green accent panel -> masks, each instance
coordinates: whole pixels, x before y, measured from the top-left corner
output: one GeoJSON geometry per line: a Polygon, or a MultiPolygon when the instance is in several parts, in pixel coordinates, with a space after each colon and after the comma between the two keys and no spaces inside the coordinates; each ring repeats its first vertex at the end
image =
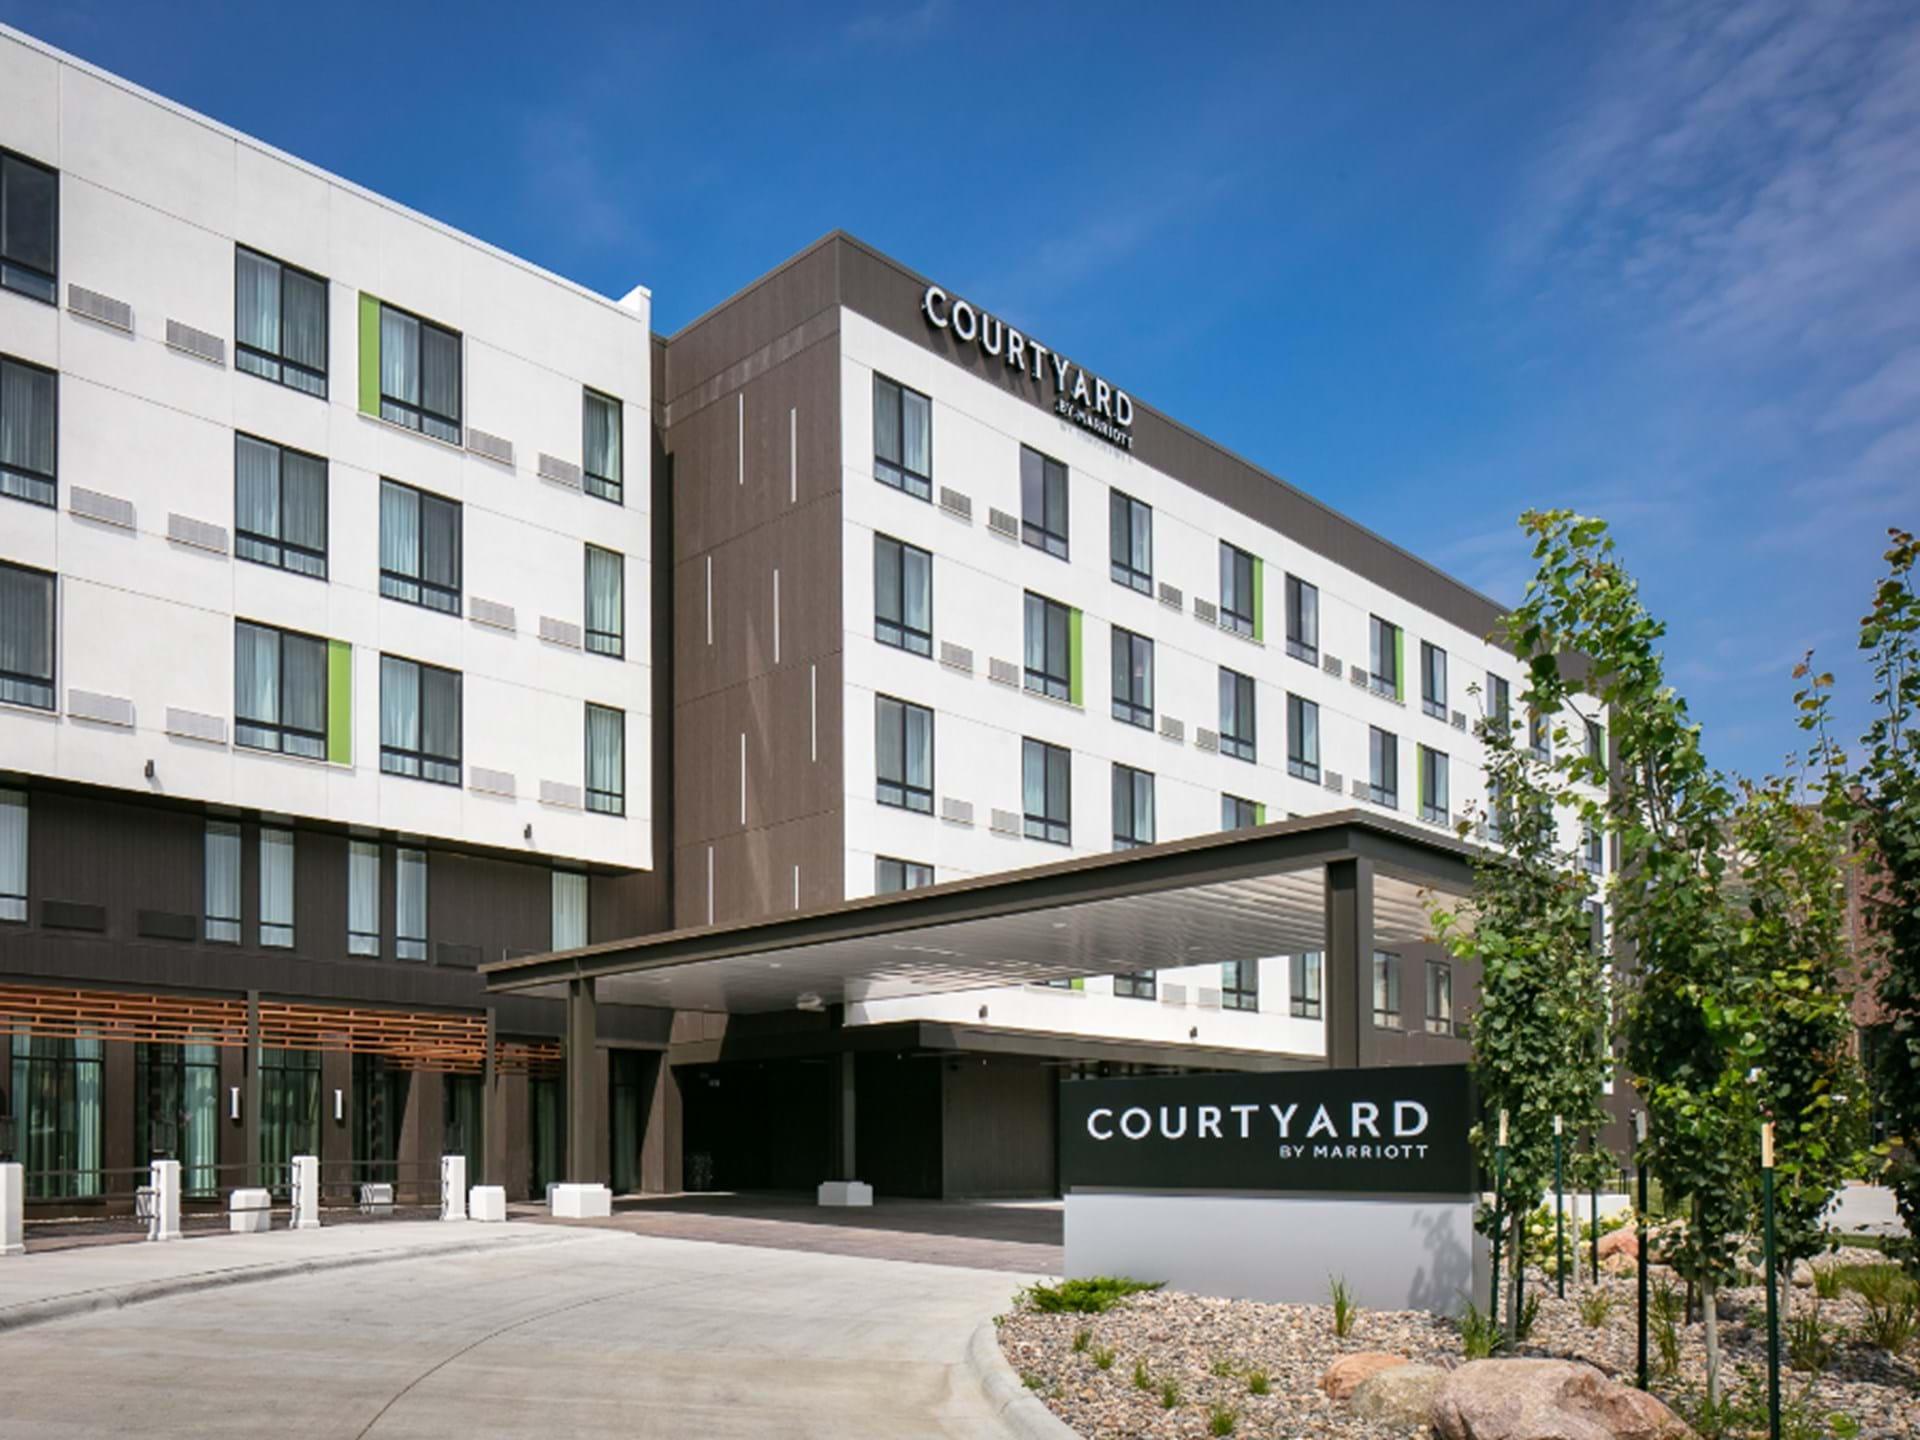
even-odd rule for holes
{"type": "Polygon", "coordinates": [[[330,762],[345,765],[352,764],[352,646],[347,642],[332,639],[329,643],[327,727],[327,758],[330,762]]]}
{"type": "Polygon", "coordinates": [[[1083,653],[1082,640],[1083,614],[1078,608],[1069,611],[1070,669],[1070,698],[1073,705],[1083,704],[1083,653]]]}
{"type": "Polygon", "coordinates": [[[1264,803],[1256,802],[1254,807],[1256,820],[1256,825],[1264,825],[1267,821],[1267,808],[1264,803]]]}
{"type": "Polygon", "coordinates": [[[1074,978],[1070,983],[1071,988],[1077,990],[1085,990],[1085,982],[1084,978],[1074,978]]]}
{"type": "Polygon", "coordinates": [[[381,301],[362,291],[359,297],[359,373],[358,406],[361,412],[376,416],[380,413],[379,364],[381,301]]]}
{"type": "Polygon", "coordinates": [[[1405,639],[1404,628],[1396,626],[1395,635],[1396,669],[1396,698],[1404,702],[1406,691],[1405,660],[1405,639]]]}
{"type": "Polygon", "coordinates": [[[1253,603],[1253,638],[1257,641],[1264,641],[1264,561],[1255,556],[1252,561],[1253,603]]]}

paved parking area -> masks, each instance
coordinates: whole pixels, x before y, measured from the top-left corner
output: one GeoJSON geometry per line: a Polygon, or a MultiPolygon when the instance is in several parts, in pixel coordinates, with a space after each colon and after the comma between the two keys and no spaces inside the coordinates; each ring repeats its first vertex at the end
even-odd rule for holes
{"type": "MultiPolygon", "coordinates": [[[[442,1253],[223,1286],[0,1332],[0,1437],[162,1436],[467,1437],[479,1435],[670,1437],[955,1437],[997,1440],[1008,1433],[963,1357],[973,1329],[1006,1306],[1022,1277],[999,1271],[541,1226],[395,1226],[384,1233],[387,1246],[430,1228],[442,1253]],[[495,1233],[516,1242],[448,1254],[443,1237],[457,1231],[495,1233]]],[[[41,1296],[110,1285],[122,1265],[150,1279],[169,1266],[193,1272],[240,1257],[255,1266],[320,1255],[326,1246],[366,1247],[375,1226],[161,1246],[104,1247],[0,1262],[0,1288],[41,1296]]]]}

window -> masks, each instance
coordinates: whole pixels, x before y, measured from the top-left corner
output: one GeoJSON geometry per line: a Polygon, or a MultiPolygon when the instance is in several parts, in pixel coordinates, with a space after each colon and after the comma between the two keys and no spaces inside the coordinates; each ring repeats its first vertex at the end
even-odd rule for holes
{"type": "Polygon", "coordinates": [[[1287,700],[1288,773],[1313,784],[1321,781],[1318,703],[1290,693],[1287,700]]]}
{"type": "Polygon", "coordinates": [[[924,707],[884,695],[876,697],[877,802],[928,814],[932,813],[933,763],[933,712],[924,707]]]}
{"type": "Polygon", "coordinates": [[[1221,797],[1221,830],[1226,831],[1254,827],[1264,823],[1264,807],[1256,802],[1224,792],[1221,797]]]}
{"type": "Polygon", "coordinates": [[[1067,470],[1064,465],[1029,448],[1021,447],[1022,535],[1024,543],[1063,559],[1068,555],[1068,493],[1067,470]]]}
{"type": "Polygon", "coordinates": [[[376,842],[352,840],[349,847],[348,954],[378,957],[381,949],[380,918],[381,862],[380,847],[376,842]]]}
{"type": "Polygon", "coordinates": [[[1114,625],[1111,629],[1112,691],[1111,705],[1113,718],[1147,729],[1153,728],[1153,669],[1154,649],[1153,640],[1114,625]]]}
{"type": "Polygon", "coordinates": [[[328,393],[328,287],[326,279],[237,245],[235,280],[235,368],[324,399],[328,393]]]}
{"type": "Polygon", "coordinates": [[[884,535],[874,535],[875,637],[878,641],[923,656],[931,655],[931,583],[932,557],[929,552],[884,535]]]}
{"type": "Polygon", "coordinates": [[[1374,803],[1389,808],[1397,808],[1398,753],[1396,736],[1377,727],[1370,727],[1370,798],[1374,803]]]}
{"type": "Polygon", "coordinates": [[[1603,873],[1605,868],[1603,833],[1591,823],[1584,823],[1583,828],[1582,848],[1584,869],[1589,873],[1598,875],[1603,873]]]}
{"type": "Polygon", "coordinates": [[[461,335],[382,302],[379,312],[380,338],[379,389],[381,418],[455,445],[462,444],[461,373],[461,335]]]}
{"type": "Polygon", "coordinates": [[[1298,1018],[1317,1019],[1322,1018],[1322,955],[1318,952],[1306,952],[1289,957],[1290,984],[1289,1007],[1291,1015],[1298,1018]]]}
{"type": "Polygon", "coordinates": [[[1489,674],[1488,717],[1496,729],[1505,732],[1510,726],[1510,691],[1508,681],[1501,677],[1489,674]]]}
{"type": "Polygon", "coordinates": [[[57,227],[59,182],[57,172],[10,152],[0,152],[0,286],[51,304],[57,304],[57,227]]]}
{"type": "Polygon", "coordinates": [[[1427,960],[1426,965],[1426,1003],[1425,1020],[1427,1033],[1449,1035],[1453,1034],[1452,969],[1450,963],[1444,960],[1427,960]]]}
{"type": "Polygon", "coordinates": [[[1155,839],[1154,794],[1154,777],[1152,773],[1115,763],[1112,770],[1112,801],[1114,849],[1118,851],[1152,844],[1155,839]]]}
{"type": "Polygon", "coordinates": [[[316,759],[327,757],[328,642],[320,638],[237,620],[235,627],[235,745],[316,759]]]}
{"type": "Polygon", "coordinates": [[[1223,1008],[1247,1011],[1259,1010],[1258,991],[1259,962],[1255,960],[1222,961],[1221,972],[1221,1003],[1223,1008]]]}
{"type": "Polygon", "coordinates": [[[1025,833],[1028,837],[1064,845],[1070,844],[1071,806],[1070,777],[1071,756],[1067,749],[1031,738],[1023,739],[1023,793],[1025,833]]]}
{"type": "Polygon", "coordinates": [[[624,557],[619,553],[589,544],[585,548],[585,647],[587,652],[619,659],[624,657],[624,557]]]}
{"type": "Polygon", "coordinates": [[[1117,973],[1113,978],[1113,992],[1117,997],[1153,1000],[1157,997],[1157,980],[1155,970],[1117,973]]]}
{"type": "Polygon", "coordinates": [[[1551,730],[1547,718],[1538,711],[1530,708],[1528,715],[1528,746],[1535,757],[1544,761],[1551,759],[1551,730]]]}
{"type": "Polygon", "coordinates": [[[0,790],[0,922],[25,922],[28,917],[27,891],[29,810],[26,793],[15,790],[0,790]]]}
{"type": "Polygon", "coordinates": [[[15,1034],[0,1042],[0,1058],[10,1056],[10,1086],[17,1129],[11,1159],[23,1163],[25,1199],[100,1197],[102,1184],[104,1066],[102,1040],[90,1033],[70,1039],[47,1035],[15,1034]]]}
{"type": "Polygon", "coordinates": [[[875,479],[923,500],[931,499],[931,403],[928,397],[877,374],[874,378],[874,419],[875,479]]]}
{"type": "Polygon", "coordinates": [[[381,484],[381,568],[380,591],[383,596],[456,615],[460,612],[461,574],[461,506],[457,503],[383,477],[381,484]]]}
{"type": "Polygon", "coordinates": [[[402,848],[396,852],[397,895],[396,900],[396,955],[398,959],[424,961],[428,958],[427,935],[427,915],[428,863],[425,851],[402,848]]]}
{"type": "Polygon", "coordinates": [[[1025,594],[1025,688],[1057,699],[1072,700],[1072,609],[1030,591],[1025,594]]]}
{"type": "Polygon", "coordinates": [[[580,948],[589,943],[589,877],[583,873],[557,870],[552,875],[551,948],[556,951],[580,948]]]}
{"type": "Polygon", "coordinates": [[[1376,692],[1396,697],[1400,693],[1402,632],[1399,627],[1375,615],[1369,618],[1370,671],[1372,687],[1376,692]]]}
{"type": "Polygon", "coordinates": [[[1288,655],[1316,665],[1319,660],[1318,635],[1318,607],[1319,595],[1317,587],[1290,574],[1285,579],[1286,647],[1288,655]]]}
{"type": "Polygon", "coordinates": [[[1220,584],[1219,623],[1223,627],[1248,636],[1256,636],[1257,586],[1256,578],[1258,563],[1253,556],[1224,541],[1220,545],[1220,584]]]}
{"type": "Polygon", "coordinates": [[[459,672],[390,655],[381,656],[381,770],[385,773],[456,786],[461,783],[462,739],[462,677],[459,672]]]}
{"type": "Polygon", "coordinates": [[[1373,1022],[1378,1028],[1401,1029],[1400,956],[1377,950],[1372,955],[1373,1002],[1373,1022]]]}
{"type": "Polygon", "coordinates": [[[208,821],[205,826],[204,845],[204,934],[209,942],[238,944],[241,939],[241,829],[236,822],[208,821]]]}
{"type": "Polygon", "coordinates": [[[1256,741],[1255,688],[1253,678],[1222,666],[1219,672],[1220,742],[1221,753],[1248,761],[1255,760],[1256,741]]]}
{"type": "Polygon", "coordinates": [[[1448,824],[1450,809],[1449,780],[1449,760],[1446,754],[1421,745],[1419,749],[1420,775],[1420,815],[1423,820],[1441,824],[1448,824]]]}
{"type": "Polygon", "coordinates": [[[1422,705],[1425,714],[1444,720],[1448,717],[1447,672],[1447,656],[1444,650],[1428,642],[1421,643],[1422,705]]]}
{"type": "Polygon", "coordinates": [[[933,866],[880,855],[876,860],[875,894],[886,894],[902,892],[934,884],[933,866]]]}
{"type": "Polygon", "coordinates": [[[49,573],[0,562],[0,702],[51,710],[55,709],[56,695],[54,680],[55,577],[49,573]]]}
{"type": "Polygon", "coordinates": [[[236,434],[234,555],[238,558],[322,579],[327,577],[328,505],[328,468],[326,459],[242,434],[236,434]]]}
{"type": "Polygon", "coordinates": [[[1583,721],[1584,731],[1584,752],[1587,759],[1605,763],[1606,759],[1604,733],[1600,723],[1587,718],[1583,721]]]}
{"type": "Polygon", "coordinates": [[[589,702],[585,707],[585,776],[586,808],[597,813],[624,816],[625,776],[624,758],[625,714],[622,710],[589,702]]]}
{"type": "Polygon", "coordinates": [[[623,503],[623,406],[618,399],[587,389],[583,393],[583,486],[587,493],[617,504],[623,503]]]}
{"type": "Polygon", "coordinates": [[[1110,491],[1110,574],[1113,581],[1145,594],[1152,594],[1152,511],[1149,506],[1119,491],[1110,491]]]}
{"type": "Polygon", "coordinates": [[[263,827],[260,832],[260,895],[259,942],[262,947],[291,948],[294,942],[294,833],[290,830],[263,827]]]}
{"type": "Polygon", "coordinates": [[[0,355],[0,494],[49,507],[56,505],[57,376],[53,371],[0,355]]]}

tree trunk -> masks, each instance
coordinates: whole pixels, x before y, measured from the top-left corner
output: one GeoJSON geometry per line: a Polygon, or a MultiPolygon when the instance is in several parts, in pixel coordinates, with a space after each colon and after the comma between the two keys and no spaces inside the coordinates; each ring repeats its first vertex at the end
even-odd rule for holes
{"type": "Polygon", "coordinates": [[[1717,1409],[1721,1402],[1720,1357],[1717,1310],[1717,1282],[1710,1277],[1702,1281],[1702,1293],[1705,1329],[1708,1395],[1710,1405],[1717,1409]]]}

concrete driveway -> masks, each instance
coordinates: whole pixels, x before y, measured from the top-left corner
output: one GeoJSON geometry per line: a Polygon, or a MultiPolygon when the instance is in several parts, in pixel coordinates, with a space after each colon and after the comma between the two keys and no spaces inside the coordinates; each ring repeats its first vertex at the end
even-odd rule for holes
{"type": "MultiPolygon", "coordinates": [[[[596,1230],[561,1235],[541,1226],[541,1241],[253,1281],[0,1332],[0,1436],[142,1436],[463,1437],[482,1435],[669,1437],[1002,1437],[1008,1433],[964,1359],[968,1340],[978,1323],[1005,1309],[1021,1277],[996,1271],[724,1245],[596,1230]]],[[[326,1231],[136,1247],[182,1266],[234,1243],[279,1242],[287,1255],[319,1254],[330,1241],[326,1231]]],[[[29,1257],[5,1265],[52,1266],[63,1256],[29,1257]]],[[[38,1288],[57,1292],[59,1276],[40,1271],[38,1288]]],[[[271,1263],[274,1247],[257,1243],[250,1253],[271,1263]]]]}

